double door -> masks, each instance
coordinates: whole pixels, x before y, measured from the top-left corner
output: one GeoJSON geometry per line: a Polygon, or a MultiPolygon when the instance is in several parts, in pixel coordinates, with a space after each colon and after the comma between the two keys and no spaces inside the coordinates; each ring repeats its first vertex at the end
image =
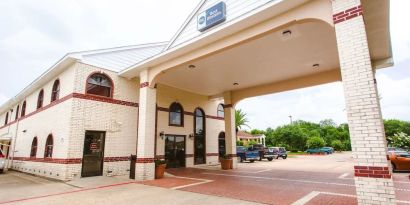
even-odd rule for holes
{"type": "Polygon", "coordinates": [[[174,168],[185,167],[185,136],[175,135],[166,135],[165,144],[165,159],[167,163],[167,168],[174,168]]]}

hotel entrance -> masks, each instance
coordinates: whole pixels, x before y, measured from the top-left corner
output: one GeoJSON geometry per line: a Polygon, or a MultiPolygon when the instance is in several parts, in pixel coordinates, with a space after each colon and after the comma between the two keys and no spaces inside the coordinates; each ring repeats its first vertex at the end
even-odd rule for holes
{"type": "Polygon", "coordinates": [[[165,144],[165,159],[167,164],[167,168],[174,168],[185,167],[185,136],[181,135],[166,135],[165,144]]]}

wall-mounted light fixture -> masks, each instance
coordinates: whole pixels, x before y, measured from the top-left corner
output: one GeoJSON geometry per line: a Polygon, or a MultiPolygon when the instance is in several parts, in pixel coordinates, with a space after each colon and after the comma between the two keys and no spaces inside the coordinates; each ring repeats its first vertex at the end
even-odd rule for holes
{"type": "Polygon", "coordinates": [[[164,131],[162,131],[159,133],[159,137],[163,140],[164,140],[165,135],[164,131]]]}
{"type": "Polygon", "coordinates": [[[191,139],[191,141],[194,137],[194,134],[192,133],[190,134],[189,135],[189,139],[191,139]]]}
{"type": "Polygon", "coordinates": [[[27,132],[27,131],[26,129],[21,132],[25,133],[27,132]]]}

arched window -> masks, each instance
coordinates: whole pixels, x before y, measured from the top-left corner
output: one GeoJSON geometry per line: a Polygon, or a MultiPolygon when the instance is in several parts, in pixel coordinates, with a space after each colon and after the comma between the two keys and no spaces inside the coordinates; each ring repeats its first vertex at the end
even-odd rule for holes
{"type": "Polygon", "coordinates": [[[180,103],[175,102],[171,104],[169,110],[169,125],[172,126],[183,126],[184,122],[184,116],[183,109],[180,103]]]}
{"type": "Polygon", "coordinates": [[[96,74],[92,74],[87,80],[86,93],[89,94],[102,96],[107,97],[112,97],[113,88],[113,84],[111,80],[107,75],[99,73],[94,73],[96,74]]]}
{"type": "Polygon", "coordinates": [[[59,99],[60,85],[60,81],[57,79],[56,81],[55,79],[52,89],[51,102],[52,102],[59,99]]]}
{"type": "Polygon", "coordinates": [[[194,164],[202,164],[206,163],[206,148],[205,135],[206,137],[205,130],[205,114],[202,109],[198,108],[196,108],[194,112],[194,140],[194,164]]]}
{"type": "Polygon", "coordinates": [[[33,141],[32,142],[31,148],[30,157],[36,157],[37,151],[38,142],[37,141],[37,137],[34,137],[33,141]]]}
{"type": "Polygon", "coordinates": [[[17,105],[16,111],[15,120],[17,120],[19,116],[19,105],[17,105]]]}
{"type": "Polygon", "coordinates": [[[52,157],[53,149],[53,137],[51,133],[50,136],[49,134],[46,141],[45,150],[44,157],[46,158],[50,158],[52,157]]]}
{"type": "Polygon", "coordinates": [[[224,115],[224,109],[223,104],[219,104],[217,108],[217,117],[222,117],[223,119],[224,115]]]}
{"type": "Polygon", "coordinates": [[[37,104],[37,109],[41,108],[43,105],[44,94],[44,90],[43,89],[39,92],[37,104]]]}
{"type": "Polygon", "coordinates": [[[5,123],[3,124],[7,125],[8,124],[9,112],[7,112],[5,118],[5,123]]]}
{"type": "Polygon", "coordinates": [[[26,112],[26,101],[24,101],[22,106],[21,117],[24,117],[26,112]]]}

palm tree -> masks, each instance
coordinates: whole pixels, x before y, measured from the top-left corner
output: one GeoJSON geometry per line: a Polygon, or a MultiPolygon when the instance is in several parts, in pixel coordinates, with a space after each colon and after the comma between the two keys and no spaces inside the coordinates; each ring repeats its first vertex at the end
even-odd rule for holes
{"type": "Polygon", "coordinates": [[[245,113],[240,109],[236,110],[235,111],[235,121],[236,131],[237,131],[243,127],[244,126],[249,127],[247,128],[251,128],[246,124],[249,122],[247,118],[246,117],[246,113],[245,113]]]}

